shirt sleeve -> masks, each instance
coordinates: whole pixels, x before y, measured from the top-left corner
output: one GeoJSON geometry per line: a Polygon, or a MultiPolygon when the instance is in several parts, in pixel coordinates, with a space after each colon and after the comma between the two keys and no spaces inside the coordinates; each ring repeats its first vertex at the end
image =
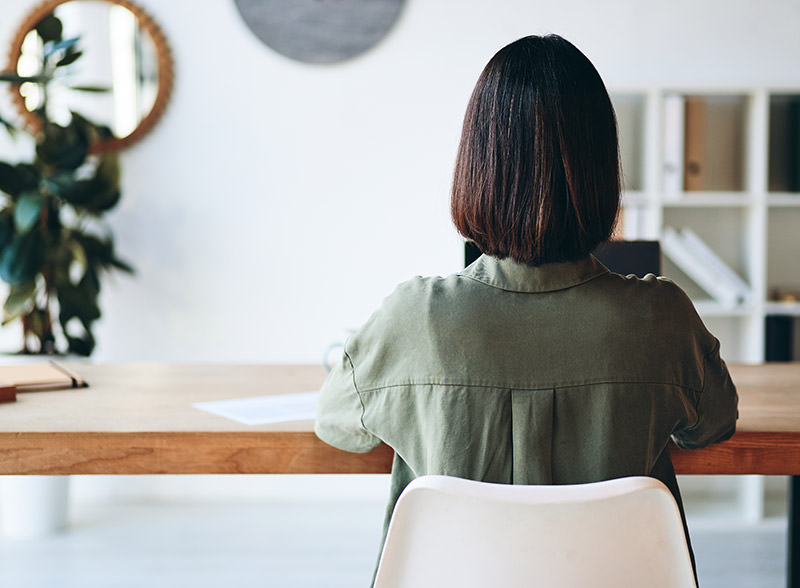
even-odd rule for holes
{"type": "Polygon", "coordinates": [[[340,363],[334,367],[322,387],[318,401],[315,428],[316,435],[325,442],[339,449],[359,453],[368,452],[380,444],[381,440],[366,429],[362,421],[364,407],[354,381],[353,366],[350,357],[345,353],[340,363]]]}
{"type": "Polygon", "coordinates": [[[719,352],[719,342],[715,341],[714,349],[703,359],[703,385],[696,404],[697,420],[693,426],[673,434],[676,444],[683,449],[695,449],[704,447],[710,444],[723,441],[731,437],[735,431],[736,421],[738,417],[738,396],[735,385],[731,379],[726,365],[719,352]]]}

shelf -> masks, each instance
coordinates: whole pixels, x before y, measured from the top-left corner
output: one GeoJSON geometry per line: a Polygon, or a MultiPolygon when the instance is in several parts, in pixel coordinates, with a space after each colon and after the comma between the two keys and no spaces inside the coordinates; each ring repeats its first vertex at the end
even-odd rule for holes
{"type": "Polygon", "coordinates": [[[651,201],[645,193],[638,191],[627,191],[627,190],[622,193],[621,204],[623,206],[647,206],[651,201]]]}
{"type": "Polygon", "coordinates": [[[774,301],[765,303],[765,313],[771,315],[783,315],[800,316],[800,302],[776,302],[774,301]]]}
{"type": "MultiPolygon", "coordinates": [[[[679,194],[661,194],[659,204],[666,208],[694,207],[701,208],[747,207],[754,204],[756,200],[752,194],[743,192],[684,192],[679,194]]],[[[626,191],[622,193],[621,205],[642,207],[655,204],[656,200],[645,192],[637,191],[626,191]]],[[[800,194],[774,194],[769,197],[769,204],[775,206],[800,206],[800,194]]]]}
{"type": "Polygon", "coordinates": [[[800,193],[773,193],[768,195],[767,200],[768,206],[775,207],[800,207],[800,193]]]}
{"type": "Polygon", "coordinates": [[[699,315],[711,317],[741,317],[750,315],[753,311],[752,306],[742,306],[730,307],[724,306],[710,299],[692,301],[699,315]]]}
{"type": "Polygon", "coordinates": [[[662,203],[664,207],[744,207],[753,204],[754,200],[750,194],[742,192],[685,192],[677,195],[664,195],[662,203]]]}

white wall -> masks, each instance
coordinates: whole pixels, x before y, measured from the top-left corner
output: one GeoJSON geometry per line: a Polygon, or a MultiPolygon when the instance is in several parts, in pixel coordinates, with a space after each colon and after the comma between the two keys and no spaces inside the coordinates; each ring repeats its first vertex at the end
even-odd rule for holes
{"type": "MultiPolygon", "coordinates": [[[[799,2],[780,0],[757,4],[753,0],[649,2],[635,0],[534,2],[527,0],[408,0],[398,23],[385,40],[371,51],[343,65],[317,66],[290,61],[262,44],[244,25],[232,0],[207,0],[192,5],[178,0],[140,0],[162,27],[173,49],[176,71],[174,95],[163,120],[145,140],[123,154],[124,194],[120,208],[111,215],[120,254],[139,270],[135,278],[120,276],[106,281],[96,360],[221,360],[317,363],[327,345],[360,324],[397,283],[415,274],[447,274],[461,266],[461,245],[448,217],[448,191],[462,115],[470,90],[483,65],[500,46],[528,33],[557,32],[574,41],[594,62],[610,86],[658,84],[800,85],[799,2]]],[[[4,2],[0,11],[0,47],[5,46],[17,23],[34,2],[4,2]]],[[[0,334],[5,349],[15,348],[19,334],[7,326],[0,334]]]]}

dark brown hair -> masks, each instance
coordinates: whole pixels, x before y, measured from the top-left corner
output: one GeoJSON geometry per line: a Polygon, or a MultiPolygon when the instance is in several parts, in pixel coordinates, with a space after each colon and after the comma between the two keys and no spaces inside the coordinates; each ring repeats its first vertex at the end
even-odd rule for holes
{"type": "Polygon", "coordinates": [[[489,255],[532,265],[561,261],[574,261],[589,254],[598,244],[609,239],[619,207],[620,177],[616,119],[608,93],[594,65],[573,45],[557,35],[525,37],[501,49],[489,62],[479,77],[467,108],[456,162],[450,210],[457,230],[489,255]]]}

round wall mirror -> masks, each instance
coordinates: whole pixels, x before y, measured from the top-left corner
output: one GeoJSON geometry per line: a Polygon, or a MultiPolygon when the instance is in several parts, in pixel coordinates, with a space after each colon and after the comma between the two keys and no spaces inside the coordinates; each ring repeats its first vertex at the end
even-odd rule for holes
{"type": "Polygon", "coordinates": [[[49,120],[62,125],[68,124],[73,111],[104,129],[104,136],[94,145],[94,151],[123,148],[142,138],[156,123],[164,111],[172,89],[173,67],[170,52],[163,33],[144,10],[128,0],[47,0],[33,9],[25,19],[12,40],[7,69],[26,81],[11,85],[12,96],[26,128],[37,134],[41,128],[43,115],[49,120]]]}

